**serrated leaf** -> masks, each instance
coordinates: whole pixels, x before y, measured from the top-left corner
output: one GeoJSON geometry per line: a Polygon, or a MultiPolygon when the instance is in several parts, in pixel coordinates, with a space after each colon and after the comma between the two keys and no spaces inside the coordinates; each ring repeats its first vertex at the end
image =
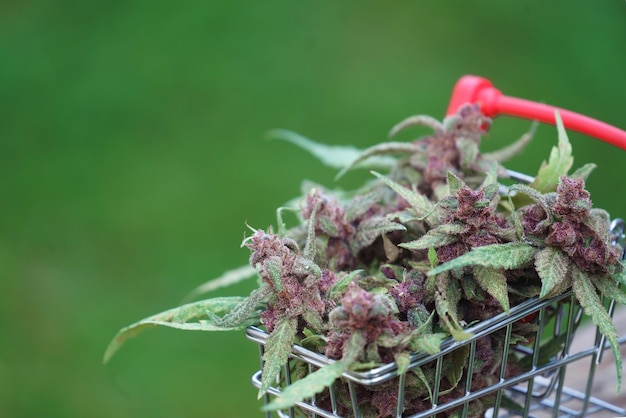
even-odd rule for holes
{"type": "Polygon", "coordinates": [[[249,296],[223,316],[220,316],[211,310],[207,310],[207,315],[213,324],[222,327],[238,327],[243,323],[247,323],[249,318],[258,315],[257,309],[262,300],[270,293],[270,289],[268,285],[263,284],[258,288],[254,289],[249,296]]]}
{"type": "Polygon", "coordinates": [[[344,218],[346,222],[351,223],[359,217],[367,213],[375,204],[381,200],[381,192],[378,190],[365,194],[355,196],[348,201],[345,206],[345,213],[344,218]]]}
{"type": "Polygon", "coordinates": [[[576,267],[572,267],[573,284],[572,286],[574,294],[586,314],[590,317],[601,333],[605,336],[611,347],[614,355],[617,372],[617,392],[619,392],[621,387],[622,373],[622,360],[620,350],[620,346],[617,333],[612,321],[594,287],[587,276],[576,267]]]}
{"type": "Polygon", "coordinates": [[[486,267],[476,266],[474,268],[474,277],[483,290],[484,290],[496,299],[502,307],[505,313],[509,313],[510,305],[508,295],[507,280],[502,271],[503,270],[486,267]]]}
{"type": "Polygon", "coordinates": [[[449,277],[440,280],[436,283],[435,300],[435,307],[444,328],[455,340],[460,341],[471,338],[472,334],[465,331],[459,321],[457,311],[457,306],[460,295],[459,289],[455,279],[453,282],[449,277]]]}
{"type": "Polygon", "coordinates": [[[450,171],[448,171],[447,175],[448,193],[451,195],[456,196],[456,193],[462,188],[467,187],[467,186],[460,178],[450,171]]]}
{"type": "Polygon", "coordinates": [[[450,389],[454,389],[459,383],[463,375],[464,370],[467,365],[468,361],[470,347],[468,344],[453,351],[444,358],[444,362],[443,373],[451,385],[450,389]]]}
{"type": "Polygon", "coordinates": [[[407,352],[402,352],[402,351],[394,354],[394,361],[396,362],[398,375],[399,374],[403,374],[407,371],[409,366],[411,362],[410,358],[410,354],[407,352]]]}
{"type": "Polygon", "coordinates": [[[386,233],[394,231],[405,231],[406,227],[385,217],[373,217],[363,220],[358,226],[356,232],[350,242],[350,247],[353,254],[355,254],[360,250],[372,244],[377,238],[386,233]]]}
{"type": "Polygon", "coordinates": [[[552,148],[549,158],[547,163],[543,162],[536,177],[530,186],[541,192],[550,192],[556,190],[558,182],[560,176],[567,174],[573,164],[572,148],[559,113],[555,110],[555,117],[558,134],[558,142],[557,146],[552,148]]]}
{"type": "Polygon", "coordinates": [[[241,282],[256,275],[256,271],[252,266],[246,265],[230,270],[226,271],[219,277],[211,280],[199,286],[193,290],[183,299],[183,303],[196,299],[199,296],[220,288],[229,286],[241,282]]]}
{"type": "Polygon", "coordinates": [[[412,371],[418,378],[420,382],[421,382],[428,392],[428,398],[432,403],[433,395],[433,394],[430,381],[429,380],[423,370],[419,367],[416,367],[412,369],[412,371]]]}
{"type": "Polygon", "coordinates": [[[444,339],[448,337],[448,335],[443,333],[434,333],[428,334],[421,335],[412,339],[411,344],[411,348],[413,351],[426,353],[429,354],[435,354],[441,352],[441,345],[444,339]]]}
{"type": "Polygon", "coordinates": [[[531,261],[536,252],[536,248],[528,244],[520,243],[507,243],[503,244],[495,244],[479,247],[472,248],[472,250],[458,257],[438,266],[431,270],[428,274],[430,276],[436,275],[443,272],[468,266],[480,266],[505,269],[513,269],[518,268],[531,261]]]}
{"type": "Polygon", "coordinates": [[[283,284],[282,281],[282,274],[283,260],[278,256],[271,256],[266,259],[263,263],[264,270],[268,273],[271,280],[274,286],[275,291],[278,292],[282,291],[283,284]]]}
{"type": "Polygon", "coordinates": [[[432,268],[436,267],[439,263],[438,257],[435,248],[431,246],[428,251],[428,258],[430,265],[431,269],[432,268]]]}
{"type": "Polygon", "coordinates": [[[622,285],[626,286],[626,266],[624,266],[624,262],[620,260],[619,264],[619,268],[616,273],[615,272],[612,276],[617,282],[622,284],[622,285]]]}
{"type": "Polygon", "coordinates": [[[622,289],[618,285],[614,279],[610,276],[604,275],[592,275],[591,279],[594,285],[601,293],[605,297],[615,301],[623,305],[626,305],[626,295],[622,289]]]}
{"type": "Polygon", "coordinates": [[[159,326],[181,329],[207,331],[226,331],[230,330],[243,329],[248,326],[258,324],[258,319],[252,319],[247,323],[243,323],[238,326],[232,327],[218,327],[206,320],[208,317],[207,312],[212,312],[216,315],[222,315],[227,313],[242,303],[247,298],[241,297],[219,297],[186,304],[157,314],[144,319],[121,329],[109,344],[104,354],[103,363],[107,363],[111,358],[127,340],[145,330],[159,326]],[[188,321],[199,321],[195,323],[191,323],[188,321]]]}
{"type": "Polygon", "coordinates": [[[535,268],[542,282],[542,288],[539,298],[550,298],[559,295],[568,289],[571,285],[571,277],[569,273],[569,269],[571,262],[568,256],[559,248],[549,246],[539,251],[538,251],[535,257],[535,268]]]}
{"type": "Polygon", "coordinates": [[[343,294],[345,290],[348,286],[356,277],[364,271],[360,269],[358,270],[354,270],[345,275],[334,283],[328,290],[326,294],[326,297],[331,300],[338,300],[343,294]]]}
{"type": "Polygon", "coordinates": [[[411,250],[423,250],[431,247],[438,248],[454,242],[458,240],[458,235],[466,232],[469,228],[468,226],[460,223],[446,223],[428,231],[428,232],[416,240],[399,244],[400,247],[411,250]]]}
{"type": "MultiPolygon", "coordinates": [[[[280,139],[291,143],[307,151],[318,159],[322,163],[333,168],[340,169],[352,163],[362,155],[364,151],[350,146],[328,145],[316,142],[292,131],[281,129],[275,129],[267,132],[267,137],[273,139],[280,139]]],[[[368,167],[373,168],[391,168],[394,164],[396,159],[390,158],[378,157],[376,158],[371,158],[368,163],[368,167]]]]}
{"type": "Polygon", "coordinates": [[[380,179],[389,187],[393,190],[409,204],[418,217],[423,218],[427,216],[433,212],[435,208],[432,202],[425,196],[415,190],[411,190],[380,174],[376,172],[372,171],[373,175],[380,179]]]}
{"type": "Polygon", "coordinates": [[[356,361],[357,357],[364,348],[366,341],[361,333],[355,332],[346,345],[343,358],[325,366],[286,387],[273,401],[262,407],[262,411],[273,411],[288,408],[293,406],[298,402],[311,397],[328,387],[347,370],[356,361]]]}
{"type": "Polygon", "coordinates": [[[348,369],[345,361],[340,360],[323,367],[286,387],[279,396],[275,398],[268,404],[262,407],[262,411],[273,411],[288,408],[293,406],[298,402],[308,398],[322,391],[328,387],[348,369]]]}
{"type": "Polygon", "coordinates": [[[267,339],[265,347],[265,352],[263,356],[263,367],[261,383],[258,398],[262,397],[276,380],[282,368],[286,363],[289,357],[297,330],[298,318],[283,318],[279,320],[274,329],[267,339]]]}

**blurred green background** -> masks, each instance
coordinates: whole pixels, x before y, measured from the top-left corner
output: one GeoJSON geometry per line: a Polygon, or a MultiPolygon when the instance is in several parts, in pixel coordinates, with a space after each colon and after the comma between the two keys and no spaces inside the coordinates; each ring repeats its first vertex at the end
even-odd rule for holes
{"type": "MultiPolygon", "coordinates": [[[[626,5],[624,1],[412,2],[197,2],[125,1],[1,2],[0,16],[0,417],[261,417],[250,377],[258,367],[257,348],[240,333],[210,334],[156,329],[133,340],[105,367],[100,362],[105,347],[119,327],[175,305],[195,286],[247,261],[248,251],[239,247],[247,223],[264,228],[275,221],[275,208],[297,194],[303,177],[332,186],[335,173],[292,145],[264,139],[266,130],[280,126],[323,142],[367,147],[384,140],[391,125],[416,112],[442,117],[455,81],[466,72],[488,77],[505,93],[565,107],[625,128],[626,5]]],[[[596,140],[571,133],[577,166],[592,161],[600,164],[588,183],[595,203],[617,216],[626,216],[626,196],[621,189],[626,153],[596,140]]],[[[529,149],[510,164],[512,168],[533,174],[556,140],[555,128],[542,125],[529,149]]],[[[484,146],[489,150],[513,141],[529,128],[529,122],[498,118],[484,146]]],[[[254,286],[247,282],[220,294],[245,295],[254,286]]],[[[356,172],[338,184],[347,188],[366,177],[356,172]]]]}

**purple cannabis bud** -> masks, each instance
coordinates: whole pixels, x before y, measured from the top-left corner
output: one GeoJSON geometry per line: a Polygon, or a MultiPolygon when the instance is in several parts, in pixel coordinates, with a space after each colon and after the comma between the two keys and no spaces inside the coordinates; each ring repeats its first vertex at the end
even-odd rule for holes
{"type": "Polygon", "coordinates": [[[389,293],[394,299],[400,312],[406,313],[413,308],[421,304],[424,294],[424,288],[425,274],[416,272],[403,281],[393,286],[389,289],[389,293]]]}
{"type": "Polygon", "coordinates": [[[305,258],[299,253],[297,244],[289,238],[282,238],[274,234],[270,234],[258,229],[247,243],[252,252],[250,259],[250,264],[257,267],[262,280],[271,290],[271,296],[267,303],[266,309],[261,316],[263,323],[269,332],[273,331],[275,323],[282,318],[302,317],[313,329],[320,329],[322,325],[322,317],[325,312],[325,304],[320,293],[318,271],[321,277],[321,271],[312,261],[305,258]]]}
{"type": "MultiPolygon", "coordinates": [[[[376,345],[377,340],[384,332],[387,336],[394,337],[408,330],[408,323],[401,321],[395,317],[395,310],[392,301],[386,296],[369,292],[361,288],[355,283],[351,281],[341,300],[341,305],[331,311],[329,317],[331,329],[326,350],[326,355],[332,358],[340,358],[343,354],[344,347],[347,341],[353,333],[360,332],[365,335],[366,347],[376,345]]],[[[384,362],[393,359],[392,352],[381,348],[377,353],[384,362]]],[[[363,361],[377,360],[364,358],[363,361]]],[[[364,354],[372,351],[367,349],[364,354]]]]}
{"type": "Polygon", "coordinates": [[[522,221],[522,228],[526,234],[535,235],[539,235],[545,233],[547,225],[548,214],[542,206],[538,204],[534,204],[524,207],[521,215],[522,221]]]}
{"type": "Polygon", "coordinates": [[[577,240],[578,236],[576,225],[571,222],[564,221],[562,222],[556,222],[551,225],[550,224],[548,237],[546,239],[546,244],[563,248],[568,254],[572,255],[575,251],[573,247],[577,240]],[[571,251],[567,249],[572,249],[571,251]]]}
{"type": "Polygon", "coordinates": [[[561,175],[557,189],[556,202],[553,208],[556,213],[564,217],[569,217],[580,218],[588,215],[592,205],[589,192],[585,188],[584,180],[580,178],[571,178],[561,175]]]}

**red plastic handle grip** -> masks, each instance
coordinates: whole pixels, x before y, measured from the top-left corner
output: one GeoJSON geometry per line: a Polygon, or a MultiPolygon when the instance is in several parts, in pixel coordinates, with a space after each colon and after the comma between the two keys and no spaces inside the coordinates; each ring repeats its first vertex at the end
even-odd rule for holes
{"type": "Polygon", "coordinates": [[[540,121],[555,125],[555,110],[558,110],[566,129],[570,129],[596,138],[626,150],[626,132],[613,126],[574,112],[548,105],[531,101],[503,95],[500,90],[496,89],[490,81],[481,77],[470,75],[465,75],[456,83],[446,115],[454,114],[464,103],[475,103],[479,105],[482,112],[489,117],[494,117],[500,115],[505,115],[540,121]]]}

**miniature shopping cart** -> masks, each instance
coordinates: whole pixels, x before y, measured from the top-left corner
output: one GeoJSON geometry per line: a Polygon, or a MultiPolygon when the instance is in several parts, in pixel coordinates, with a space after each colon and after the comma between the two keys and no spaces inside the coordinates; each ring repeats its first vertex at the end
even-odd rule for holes
{"type": "MultiPolygon", "coordinates": [[[[414,353],[411,357],[408,372],[400,374],[395,363],[390,363],[365,371],[348,371],[323,392],[286,410],[278,411],[278,417],[323,417],[327,418],[362,417],[364,405],[360,402],[360,394],[369,390],[397,391],[396,418],[421,418],[443,416],[454,410],[457,417],[473,417],[473,403],[489,399],[489,408],[484,417],[626,417],[626,405],[616,406],[592,396],[594,376],[607,345],[601,333],[596,328],[594,337],[585,342],[586,348],[573,348],[572,340],[584,314],[570,291],[548,300],[530,299],[510,309],[508,314],[504,313],[466,328],[472,337],[463,341],[445,340],[437,354],[414,353]],[[481,339],[494,334],[503,339],[499,379],[476,390],[466,389],[464,395],[451,400],[441,397],[440,384],[445,362],[461,350],[468,360],[462,388],[472,388],[473,369],[481,339]],[[406,414],[403,410],[405,399],[405,384],[411,370],[426,367],[434,370],[434,385],[428,406],[422,412],[406,414]],[[537,323],[536,332],[525,344],[512,344],[511,337],[514,324],[530,319],[537,323]],[[568,366],[575,362],[585,362],[585,375],[576,377],[585,384],[577,391],[566,386],[566,374],[568,366]],[[513,375],[507,372],[507,360],[512,355],[521,358],[526,367],[513,375]],[[548,348],[547,341],[557,341],[560,347],[556,351],[548,348]]],[[[464,103],[478,103],[483,113],[490,117],[506,114],[555,124],[554,107],[504,96],[487,80],[473,76],[465,76],[457,83],[447,114],[452,114],[464,103]]],[[[329,358],[294,344],[289,362],[284,367],[276,383],[265,395],[265,403],[279,394],[285,386],[302,377],[302,370],[310,373],[334,361],[329,358]]],[[[566,128],[582,132],[626,149],[626,132],[576,113],[558,109],[566,128]]],[[[268,333],[258,328],[252,327],[247,329],[247,337],[258,344],[262,360],[268,333]]],[[[616,218],[611,224],[612,241],[624,248],[625,222],[616,218]]],[[[510,171],[510,175],[515,181],[526,182],[533,180],[528,176],[510,171]]],[[[261,387],[261,370],[253,375],[252,384],[261,387]]],[[[607,302],[607,310],[612,317],[615,308],[614,302],[607,302]]],[[[626,345],[626,335],[618,339],[621,345],[626,345]]]]}

